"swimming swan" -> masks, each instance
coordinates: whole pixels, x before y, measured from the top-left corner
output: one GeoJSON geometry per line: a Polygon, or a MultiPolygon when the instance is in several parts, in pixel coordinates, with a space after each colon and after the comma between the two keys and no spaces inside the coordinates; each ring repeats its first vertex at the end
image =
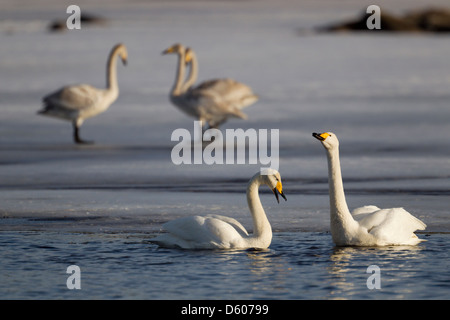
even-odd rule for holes
{"type": "Polygon", "coordinates": [[[66,86],[48,95],[43,98],[44,108],[37,113],[39,114],[49,116],[71,121],[73,125],[73,136],[74,142],[78,144],[85,143],[92,143],[79,138],[79,129],[85,119],[95,116],[107,110],[112,103],[117,99],[119,92],[117,80],[116,66],[117,56],[121,58],[124,65],[127,63],[127,48],[122,44],[118,44],[112,48],[109,55],[107,65],[107,89],[99,89],[87,84],[66,86]]]}
{"type": "Polygon", "coordinates": [[[278,193],[286,200],[286,198],[282,190],[282,186],[280,174],[275,170],[270,169],[267,175],[263,175],[259,173],[255,174],[248,184],[247,191],[247,200],[249,208],[253,218],[253,234],[249,235],[245,228],[236,219],[218,215],[197,216],[180,218],[166,223],[162,226],[167,232],[149,240],[163,247],[189,249],[240,249],[253,248],[264,249],[269,247],[272,239],[272,229],[263,208],[259,197],[258,190],[260,185],[265,184],[269,186],[273,191],[279,203],[278,193]]]}
{"type": "MultiPolygon", "coordinates": [[[[170,92],[170,101],[182,111],[188,115],[202,121],[202,125],[208,124],[209,128],[217,128],[230,117],[246,119],[248,117],[241,111],[241,107],[235,100],[230,100],[231,94],[233,94],[236,85],[230,87],[224,83],[215,85],[215,89],[210,86],[215,80],[206,82],[197,87],[191,87],[196,80],[197,76],[197,61],[194,55],[181,44],[175,44],[162,52],[163,55],[170,54],[178,54],[178,64],[176,72],[175,81],[170,92]],[[191,72],[187,81],[185,79],[186,65],[191,64],[191,72]],[[188,61],[185,60],[188,56],[188,61]]],[[[257,97],[254,95],[246,99],[245,103],[249,104],[256,101],[257,97]]],[[[231,80],[226,80],[231,82],[238,83],[231,80]]]]}
{"type": "Polygon", "coordinates": [[[402,208],[381,209],[375,206],[367,206],[355,209],[351,214],[346,203],[341,173],[339,154],[339,142],[335,134],[331,132],[313,133],[314,137],[321,141],[327,152],[330,205],[330,220],[332,239],[337,246],[375,246],[398,245],[415,245],[422,241],[413,232],[417,230],[423,230],[427,227],[423,222],[413,216],[402,208]]]}

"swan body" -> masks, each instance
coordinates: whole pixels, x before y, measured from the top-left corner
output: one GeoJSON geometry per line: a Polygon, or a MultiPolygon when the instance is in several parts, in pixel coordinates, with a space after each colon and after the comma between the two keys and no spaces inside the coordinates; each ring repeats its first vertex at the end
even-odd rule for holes
{"type": "Polygon", "coordinates": [[[338,246],[375,246],[398,245],[416,245],[422,241],[413,233],[417,230],[423,230],[427,227],[423,222],[413,216],[403,208],[399,208],[381,209],[372,205],[358,208],[350,212],[346,203],[342,179],[339,156],[339,142],[335,134],[330,132],[320,134],[313,133],[314,137],[321,141],[327,152],[328,164],[330,203],[330,222],[331,232],[334,243],[338,246]]]}
{"type": "Polygon", "coordinates": [[[108,58],[107,67],[107,85],[106,89],[99,89],[87,84],[74,85],[66,86],[48,95],[43,98],[44,108],[38,112],[38,114],[67,120],[72,122],[74,131],[74,143],[88,143],[79,137],[79,127],[83,124],[84,120],[95,116],[107,110],[112,103],[117,99],[119,92],[117,81],[116,62],[118,55],[126,65],[127,60],[127,52],[126,47],[122,44],[118,44],[112,48],[108,58]]]}
{"type": "MultiPolygon", "coordinates": [[[[216,94],[228,104],[240,109],[249,106],[258,100],[258,96],[254,94],[250,87],[240,82],[227,78],[215,79],[205,81],[198,85],[195,89],[196,90],[211,92],[211,94],[216,94]]],[[[197,80],[198,76],[198,62],[196,54],[191,48],[187,48],[185,54],[185,61],[187,65],[190,65],[190,73],[187,80],[183,86],[184,90],[193,89],[195,88],[193,86],[197,80]]]]}
{"type": "Polygon", "coordinates": [[[174,53],[178,55],[178,65],[174,84],[170,92],[170,99],[173,104],[188,115],[197,119],[212,128],[217,128],[230,117],[246,119],[246,114],[241,111],[242,108],[255,102],[259,98],[251,92],[249,87],[233,80],[227,79],[211,80],[203,83],[196,87],[193,86],[197,78],[198,72],[198,67],[196,57],[191,49],[186,49],[182,44],[176,44],[163,51],[163,54],[169,54],[174,53]],[[186,63],[191,65],[189,78],[185,81],[186,63]]]}
{"type": "Polygon", "coordinates": [[[265,184],[269,186],[273,191],[278,201],[278,193],[286,200],[282,187],[280,174],[275,170],[270,170],[266,176],[259,173],[255,174],[250,181],[247,188],[247,202],[253,218],[253,234],[249,235],[245,228],[236,220],[227,216],[215,215],[185,217],[164,223],[163,227],[167,232],[160,235],[150,240],[162,247],[189,249],[240,249],[253,248],[264,249],[270,246],[272,235],[272,230],[259,198],[258,191],[260,185],[265,184]]]}

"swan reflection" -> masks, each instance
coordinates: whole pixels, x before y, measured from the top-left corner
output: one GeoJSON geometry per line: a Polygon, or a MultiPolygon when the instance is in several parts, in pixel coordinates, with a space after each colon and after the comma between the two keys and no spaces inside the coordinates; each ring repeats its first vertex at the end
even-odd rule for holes
{"type": "Polygon", "coordinates": [[[418,274],[414,267],[414,261],[423,259],[422,246],[391,246],[389,247],[334,247],[330,254],[329,265],[327,268],[328,274],[329,296],[326,298],[334,298],[338,299],[344,296],[370,297],[372,290],[367,288],[366,282],[371,273],[367,273],[367,268],[372,265],[377,265],[380,269],[381,283],[382,281],[381,289],[391,286],[400,282],[405,283],[402,290],[392,293],[397,298],[402,298],[405,293],[410,293],[411,287],[407,284],[418,274]]]}

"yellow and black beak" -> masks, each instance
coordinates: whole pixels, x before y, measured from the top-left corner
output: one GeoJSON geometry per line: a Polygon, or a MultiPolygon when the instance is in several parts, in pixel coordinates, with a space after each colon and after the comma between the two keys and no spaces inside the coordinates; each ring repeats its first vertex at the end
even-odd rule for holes
{"type": "Polygon", "coordinates": [[[276,186],[273,190],[273,194],[274,193],[278,203],[279,203],[279,199],[278,194],[280,194],[286,202],[287,200],[287,199],[282,190],[282,185],[280,181],[278,181],[276,186]]]}
{"type": "Polygon", "coordinates": [[[162,55],[171,54],[169,53],[174,53],[175,51],[175,50],[174,46],[168,48],[162,52],[162,55]]]}
{"type": "Polygon", "coordinates": [[[190,48],[187,48],[185,52],[186,52],[185,57],[185,63],[187,64],[191,62],[193,58],[192,56],[192,52],[191,52],[190,48]]]}
{"type": "Polygon", "coordinates": [[[321,141],[324,141],[328,136],[329,138],[330,134],[325,132],[326,133],[312,133],[312,136],[321,141]]]}

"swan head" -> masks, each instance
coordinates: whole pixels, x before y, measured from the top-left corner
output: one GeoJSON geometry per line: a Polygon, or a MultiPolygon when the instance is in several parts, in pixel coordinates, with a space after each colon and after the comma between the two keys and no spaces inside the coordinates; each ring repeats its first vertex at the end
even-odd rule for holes
{"type": "Polygon", "coordinates": [[[320,141],[321,141],[322,145],[328,150],[332,150],[339,147],[339,142],[336,135],[334,133],[330,132],[325,132],[323,133],[314,133],[311,135],[320,141]]]}
{"type": "Polygon", "coordinates": [[[125,45],[124,45],[120,43],[113,48],[113,52],[117,54],[118,54],[121,59],[123,64],[126,65],[127,65],[128,54],[125,45]]]}
{"type": "Polygon", "coordinates": [[[194,58],[194,54],[195,54],[193,50],[189,47],[187,47],[185,51],[185,64],[188,65],[194,58]]]}
{"type": "Polygon", "coordinates": [[[185,53],[185,48],[182,44],[178,43],[177,43],[166,49],[162,52],[163,55],[170,54],[174,53],[179,54],[185,53]]]}
{"type": "Polygon", "coordinates": [[[259,174],[260,178],[262,179],[262,183],[263,183],[269,186],[269,187],[273,192],[276,198],[278,203],[279,203],[279,194],[286,201],[288,200],[287,199],[283,192],[282,187],[281,176],[279,172],[277,170],[273,169],[268,169],[263,172],[259,174]]]}

